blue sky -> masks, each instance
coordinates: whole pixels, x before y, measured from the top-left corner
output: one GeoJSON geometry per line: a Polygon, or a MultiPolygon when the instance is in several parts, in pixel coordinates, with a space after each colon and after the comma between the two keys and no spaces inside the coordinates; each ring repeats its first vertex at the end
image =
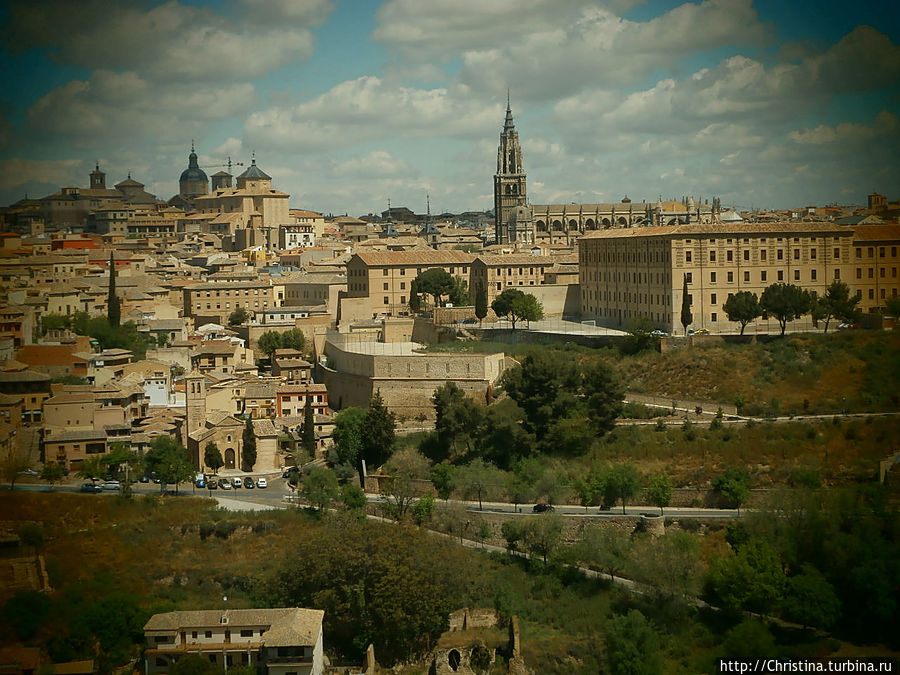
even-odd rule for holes
{"type": "Polygon", "coordinates": [[[384,210],[388,201],[422,212],[429,193],[433,212],[491,208],[497,145],[508,88],[525,158],[530,202],[586,202],[716,196],[736,207],[784,208],[809,204],[862,204],[873,189],[896,199],[900,175],[900,9],[891,1],[706,0],[702,2],[550,0],[254,0],[200,1],[11,0],[0,5],[0,203],[49,194],[63,185],[84,185],[97,159],[112,184],[131,174],[164,200],[174,195],[193,139],[209,175],[228,158],[247,163],[252,153],[297,208],[356,215],[384,210]]]}

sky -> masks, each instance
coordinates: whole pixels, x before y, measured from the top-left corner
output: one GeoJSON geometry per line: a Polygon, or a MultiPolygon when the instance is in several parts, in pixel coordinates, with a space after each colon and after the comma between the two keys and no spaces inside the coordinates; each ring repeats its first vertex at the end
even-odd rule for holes
{"type": "Polygon", "coordinates": [[[401,205],[424,214],[428,197],[432,214],[491,209],[497,150],[508,94],[523,152],[530,203],[585,203],[715,197],[739,209],[865,203],[869,191],[900,199],[900,6],[895,0],[705,0],[685,3],[662,0],[249,0],[142,2],[138,0],[0,0],[0,205],[51,194],[64,185],[88,186],[88,175],[98,161],[110,186],[130,175],[163,200],[174,196],[193,141],[208,176],[220,170],[229,158],[248,166],[253,155],[277,188],[291,194],[291,207],[358,216],[401,205]]]}

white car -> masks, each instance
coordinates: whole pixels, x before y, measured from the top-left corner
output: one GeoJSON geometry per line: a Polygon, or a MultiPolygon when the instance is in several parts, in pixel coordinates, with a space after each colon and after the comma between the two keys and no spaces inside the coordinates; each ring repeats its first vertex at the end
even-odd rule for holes
{"type": "Polygon", "coordinates": [[[263,477],[261,477],[257,479],[256,484],[258,488],[267,488],[267,479],[263,477]]]}
{"type": "Polygon", "coordinates": [[[243,487],[243,479],[240,477],[233,477],[232,480],[232,485],[233,489],[238,489],[242,487],[243,487]]]}

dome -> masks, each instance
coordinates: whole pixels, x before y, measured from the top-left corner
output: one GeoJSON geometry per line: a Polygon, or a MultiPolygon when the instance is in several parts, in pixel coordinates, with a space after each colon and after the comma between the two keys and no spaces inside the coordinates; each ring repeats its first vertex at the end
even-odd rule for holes
{"type": "Polygon", "coordinates": [[[199,168],[197,154],[196,154],[192,144],[192,150],[189,156],[189,166],[181,175],[179,180],[181,183],[201,181],[208,184],[208,178],[204,171],[199,168]]]}

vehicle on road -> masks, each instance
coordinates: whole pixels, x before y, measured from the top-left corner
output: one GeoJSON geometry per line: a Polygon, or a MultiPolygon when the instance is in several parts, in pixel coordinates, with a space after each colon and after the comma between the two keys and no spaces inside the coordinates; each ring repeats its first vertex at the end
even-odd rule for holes
{"type": "Polygon", "coordinates": [[[669,337],[669,333],[663,330],[658,329],[654,329],[654,330],[650,332],[650,335],[654,337],[669,337]]]}
{"type": "Polygon", "coordinates": [[[109,480],[101,483],[101,488],[104,490],[112,491],[121,489],[121,482],[114,480],[109,480]]]}
{"type": "Polygon", "coordinates": [[[214,478],[210,478],[206,483],[206,488],[210,490],[214,490],[218,488],[218,483],[214,478]]]}
{"type": "Polygon", "coordinates": [[[243,484],[243,482],[241,477],[233,477],[232,480],[232,488],[235,489],[241,488],[243,484]]]}
{"type": "Polygon", "coordinates": [[[253,478],[249,476],[243,478],[243,487],[249,489],[255,488],[255,484],[253,478]]]}
{"type": "Polygon", "coordinates": [[[232,486],[231,482],[225,478],[221,478],[218,482],[219,487],[224,490],[231,490],[232,486]]]}
{"type": "Polygon", "coordinates": [[[267,488],[268,484],[267,483],[267,479],[264,477],[259,477],[256,484],[258,488],[263,489],[267,488]]]}
{"type": "Polygon", "coordinates": [[[206,487],[206,483],[205,479],[199,479],[195,481],[195,483],[196,487],[202,489],[206,487]]]}
{"type": "Polygon", "coordinates": [[[540,513],[551,512],[555,511],[555,508],[549,504],[540,503],[534,505],[533,510],[534,513],[540,513]]]}
{"type": "Polygon", "coordinates": [[[699,328],[701,329],[691,330],[688,331],[688,335],[709,335],[711,334],[709,330],[704,328],[699,328]]]}
{"type": "Polygon", "coordinates": [[[93,483],[83,483],[80,488],[80,492],[85,493],[98,493],[102,492],[101,486],[93,483]]]}
{"type": "Polygon", "coordinates": [[[150,480],[149,476],[143,475],[142,475],[139,480],[140,483],[148,483],[151,481],[150,480]]]}
{"type": "Polygon", "coordinates": [[[859,328],[859,325],[855,323],[849,323],[845,322],[838,325],[838,329],[842,330],[857,329],[859,328]]]}
{"type": "Polygon", "coordinates": [[[282,478],[287,479],[293,474],[299,471],[299,468],[295,466],[291,466],[285,468],[282,474],[282,478]]]}

